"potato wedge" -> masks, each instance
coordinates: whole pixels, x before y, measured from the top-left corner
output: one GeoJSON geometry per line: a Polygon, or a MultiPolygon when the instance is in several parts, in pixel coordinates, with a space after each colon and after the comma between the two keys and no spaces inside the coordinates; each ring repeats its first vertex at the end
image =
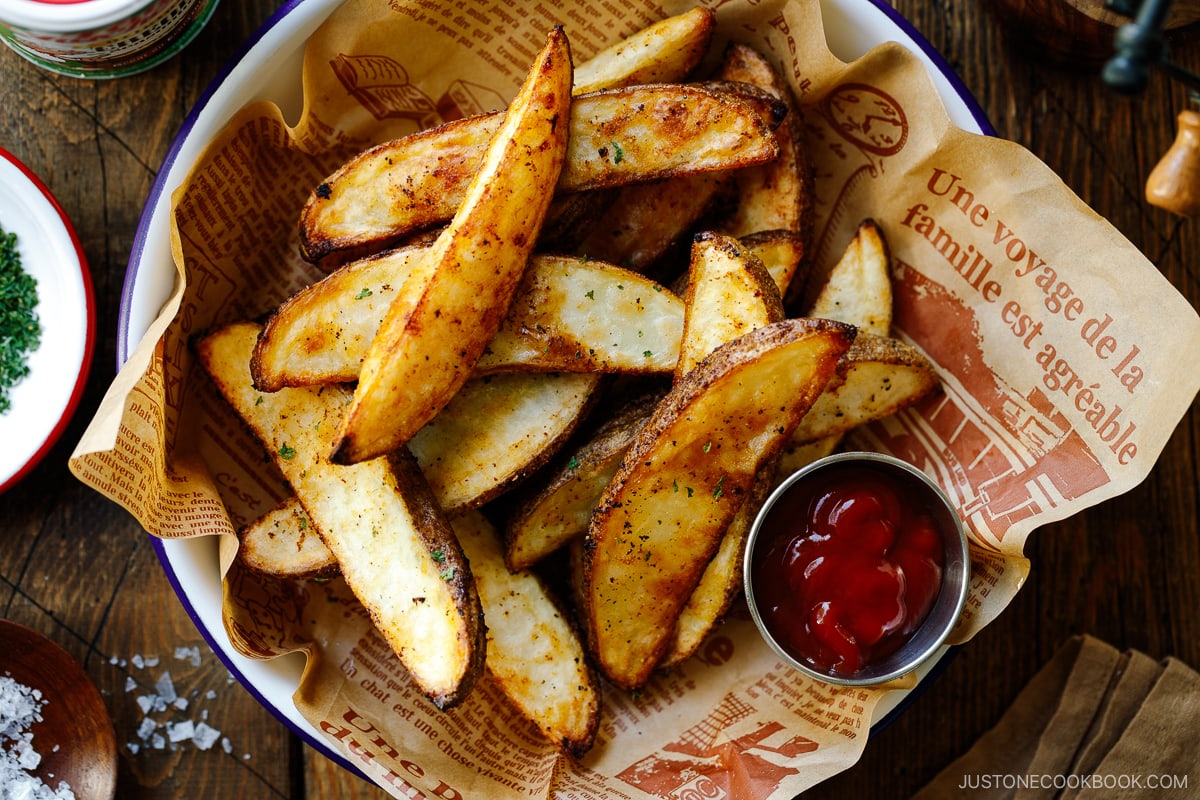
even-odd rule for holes
{"type": "MultiPolygon", "coordinates": [[[[475,365],[473,375],[507,371],[627,372],[632,373],[669,372],[676,362],[683,321],[683,302],[678,296],[646,278],[605,263],[571,256],[533,255],[501,325],[475,365]]],[[[270,315],[256,346],[251,366],[255,384],[261,391],[275,391],[283,387],[355,381],[369,347],[390,304],[405,293],[417,291],[420,282],[406,282],[429,248],[411,247],[352,262],[294,295],[270,315]]]]}
{"type": "Polygon", "coordinates": [[[853,327],[827,320],[786,320],[748,333],[721,347],[673,388],[638,434],[593,515],[586,538],[582,588],[590,649],[600,669],[620,688],[632,689],[643,685],[667,648],[681,608],[688,600],[730,520],[742,504],[761,466],[780,450],[800,418],[822,390],[854,336],[853,327]]]}
{"type": "Polygon", "coordinates": [[[282,501],[261,517],[238,530],[239,545],[237,557],[243,565],[253,571],[277,577],[298,578],[330,576],[339,572],[337,561],[325,545],[300,503],[294,496],[282,501]]]}
{"type": "Polygon", "coordinates": [[[476,364],[476,373],[512,370],[623,373],[639,374],[669,372],[677,362],[684,315],[684,303],[678,296],[642,275],[599,261],[568,256],[535,256],[499,330],[476,364]]]}
{"type": "Polygon", "coordinates": [[[634,85],[682,81],[699,63],[708,51],[715,24],[715,11],[697,6],[684,13],[671,16],[650,25],[611,45],[575,68],[574,92],[578,95],[604,89],[621,88],[634,85]]]}
{"type": "Polygon", "coordinates": [[[624,454],[662,396],[659,391],[633,397],[599,426],[585,442],[558,457],[555,464],[541,481],[538,490],[521,499],[505,525],[505,551],[508,565],[515,570],[528,568],[586,532],[591,514],[616,470],[624,454]]]}
{"type": "Polygon", "coordinates": [[[712,232],[704,232],[696,235],[692,245],[688,284],[684,300],[684,328],[674,375],[676,382],[720,346],[749,331],[783,319],[784,311],[777,286],[761,261],[754,253],[733,237],[712,232]]]}
{"type": "Polygon", "coordinates": [[[354,395],[335,442],[332,461],[349,465],[374,458],[403,446],[446,405],[470,375],[482,351],[500,327],[533,248],[566,155],[568,126],[560,123],[569,115],[572,72],[569,45],[561,28],[554,29],[489,146],[457,213],[423,259],[410,280],[421,280],[421,290],[392,302],[365,356],[354,395]]]}
{"type": "Polygon", "coordinates": [[[237,322],[209,334],[195,344],[198,359],[226,400],[260,440],[296,494],[309,519],[338,562],[343,577],[415,681],[438,708],[449,708],[464,699],[482,671],[485,651],[484,624],[474,580],[451,527],[442,514],[412,456],[405,451],[344,468],[328,461],[330,441],[349,393],[340,387],[296,388],[265,395],[252,388],[248,365],[260,325],[237,322]]]}
{"type": "Polygon", "coordinates": [[[764,55],[748,45],[732,42],[725,49],[720,76],[724,80],[745,82],[765,90],[785,104],[788,114],[778,133],[780,156],[771,162],[741,170],[734,177],[736,201],[732,214],[721,226],[722,231],[738,237],[766,230],[789,230],[799,235],[806,251],[811,247],[815,211],[813,187],[814,171],[808,151],[804,144],[803,119],[789,87],[764,55]]]}
{"type": "Polygon", "coordinates": [[[842,375],[832,381],[794,431],[792,438],[793,444],[803,444],[823,437],[842,435],[859,426],[890,415],[915,403],[938,387],[939,379],[931,364],[919,350],[898,340],[860,332],[853,345],[843,358],[842,375]]]}
{"type": "MultiPolygon", "coordinates": [[[[675,84],[656,84],[590,93],[573,100],[568,124],[570,145],[556,191],[563,193],[608,188],[698,172],[736,168],[769,161],[778,155],[778,141],[756,108],[728,87],[723,92],[710,87],[675,84]]],[[[300,214],[300,242],[304,258],[326,268],[385,248],[407,234],[450,219],[463,202],[466,187],[503,115],[499,112],[455,121],[373,147],[346,162],[313,191],[300,214]]]]}
{"type": "Polygon", "coordinates": [[[478,507],[508,489],[543,465],[564,443],[590,410],[601,375],[590,373],[513,373],[473,379],[464,385],[447,406],[413,437],[407,446],[417,460],[434,496],[448,513],[478,507]]]}
{"type": "MultiPolygon", "coordinates": [[[[674,176],[661,181],[623,187],[604,213],[598,215],[592,227],[581,236],[575,252],[655,276],[673,271],[670,265],[662,263],[668,254],[691,233],[698,222],[723,205],[735,176],[749,167],[715,172],[704,172],[674,176]]],[[[716,81],[703,84],[718,92],[738,94],[756,107],[765,124],[773,130],[786,118],[787,107],[772,94],[746,83],[716,81]]]]}
{"type": "MultiPolygon", "coordinates": [[[[697,235],[694,241],[685,297],[686,309],[681,355],[674,377],[677,383],[716,349],[743,334],[781,320],[785,316],[778,285],[754,252],[739,240],[724,234],[708,232],[697,235]]],[[[744,553],[746,534],[771,486],[772,458],[755,475],[745,498],[722,535],[720,545],[679,614],[662,666],[683,662],[694,651],[727,610],[734,597],[740,592],[742,572],[740,554],[744,553]]]]}
{"type": "Polygon", "coordinates": [[[405,247],[353,262],[296,293],[269,315],[255,347],[250,364],[254,384],[260,391],[273,392],[281,388],[356,381],[364,358],[388,309],[397,297],[414,294],[422,288],[421,262],[430,251],[430,245],[405,247]]]}
{"type": "Polygon", "coordinates": [[[807,307],[805,316],[820,317],[848,322],[861,330],[880,336],[889,336],[892,321],[893,301],[890,252],[884,235],[874,219],[865,219],[860,224],[854,236],[825,280],[813,287],[815,295],[807,307]]]}
{"type": "Polygon", "coordinates": [[[530,570],[510,571],[505,562],[498,532],[480,512],[473,512],[453,518],[454,529],[475,575],[487,626],[487,672],[513,703],[549,739],[577,758],[592,747],[598,727],[600,710],[600,689],[575,629],[543,582],[530,570]]]}
{"type": "MultiPolygon", "coordinates": [[[[450,521],[474,576],[487,629],[486,667],[490,676],[514,704],[550,740],[575,757],[581,757],[593,744],[599,720],[600,691],[577,633],[550,591],[535,574],[527,570],[508,570],[498,532],[481,512],[473,511],[455,517],[450,521]]],[[[310,562],[326,564],[317,577],[338,575],[338,562],[312,529],[298,500],[292,496],[247,528],[272,530],[270,546],[261,549],[247,566],[265,574],[289,578],[315,577],[312,569],[296,553],[305,552],[310,562]]]]}

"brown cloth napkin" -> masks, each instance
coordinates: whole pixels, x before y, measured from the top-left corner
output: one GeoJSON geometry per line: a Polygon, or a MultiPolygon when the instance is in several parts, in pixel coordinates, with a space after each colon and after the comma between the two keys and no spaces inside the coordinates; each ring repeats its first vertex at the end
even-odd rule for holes
{"type": "Polygon", "coordinates": [[[1160,663],[1138,651],[1121,652],[1090,635],[1070,638],[1019,694],[998,723],[914,796],[913,800],[940,800],[944,798],[971,798],[975,800],[1116,800],[1122,798],[1200,796],[1200,674],[1173,657],[1160,663]]]}

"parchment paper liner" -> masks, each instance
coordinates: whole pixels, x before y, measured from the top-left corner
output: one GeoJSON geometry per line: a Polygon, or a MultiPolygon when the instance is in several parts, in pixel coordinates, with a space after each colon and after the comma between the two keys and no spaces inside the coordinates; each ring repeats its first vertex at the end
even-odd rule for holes
{"type": "MultiPolygon", "coordinates": [[[[595,749],[579,764],[561,755],[515,714],[487,679],[456,711],[438,713],[414,689],[341,581],[289,583],[261,579],[237,567],[235,531],[288,493],[287,488],[190,359],[188,341],[208,327],[261,314],[319,275],[297,256],[296,218],[306,194],[350,154],[366,145],[454,117],[503,106],[553,23],[564,23],[578,63],[609,42],[688,4],[545,2],[514,12],[497,3],[349,0],[310,38],[304,69],[304,113],[293,127],[271,103],[244,107],[211,143],[174,196],[172,246],[179,277],[170,299],[116,379],[70,462],[76,476],[125,507],[156,537],[219,535],[226,629],[240,651],[262,659],[302,650],[308,661],[295,698],[299,711],[363,772],[397,797],[573,797],[634,798],[680,796],[790,797],[856,762],[883,690],[836,689],[784,669],[738,610],[682,668],[660,676],[635,697],[609,690],[595,749]]],[[[1139,252],[1071,193],[1049,169],[1016,144],[963,132],[951,125],[923,65],[901,45],[885,44],[848,66],[832,56],[825,44],[818,0],[726,1],[719,5],[717,55],[732,36],[757,46],[777,62],[802,104],[818,171],[817,263],[828,267],[864,216],[881,223],[896,259],[896,334],[921,347],[939,367],[946,391],[919,407],[855,434],[852,445],[897,454],[933,474],[957,502],[973,539],[972,592],[954,639],[963,642],[1004,609],[1029,573],[1022,544],[1033,529],[1126,491],[1144,478],[1200,387],[1200,372],[1180,369],[1200,347],[1200,317],[1139,252]]]]}

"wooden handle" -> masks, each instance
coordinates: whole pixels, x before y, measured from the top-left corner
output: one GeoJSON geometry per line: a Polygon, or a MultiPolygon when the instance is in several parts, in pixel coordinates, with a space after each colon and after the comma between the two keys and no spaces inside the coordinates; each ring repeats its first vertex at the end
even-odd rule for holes
{"type": "Polygon", "coordinates": [[[1176,140],[1152,171],[1147,181],[1145,193],[1147,201],[1151,204],[1185,217],[1196,216],[1200,211],[1200,112],[1185,109],[1178,115],[1176,140]]]}

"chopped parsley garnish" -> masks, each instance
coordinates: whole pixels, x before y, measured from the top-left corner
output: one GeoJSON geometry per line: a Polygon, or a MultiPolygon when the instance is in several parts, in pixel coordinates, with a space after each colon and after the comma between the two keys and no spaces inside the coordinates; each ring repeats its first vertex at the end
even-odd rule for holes
{"type": "Polygon", "coordinates": [[[363,287],[353,298],[357,300],[361,300],[366,298],[372,296],[372,292],[368,287],[363,287]]]}
{"type": "Polygon", "coordinates": [[[723,474],[718,481],[713,491],[713,495],[714,499],[718,499],[722,496],[723,492],[723,486],[727,477],[723,474]]]}
{"type": "Polygon", "coordinates": [[[296,456],[297,452],[295,448],[285,443],[279,448],[278,452],[279,456],[285,460],[290,460],[296,456]]]}
{"type": "Polygon", "coordinates": [[[38,300],[36,280],[23,270],[16,246],[16,234],[6,232],[0,227],[0,413],[6,413],[11,409],[10,389],[29,374],[28,356],[40,346],[42,330],[37,312],[38,300]]]}

